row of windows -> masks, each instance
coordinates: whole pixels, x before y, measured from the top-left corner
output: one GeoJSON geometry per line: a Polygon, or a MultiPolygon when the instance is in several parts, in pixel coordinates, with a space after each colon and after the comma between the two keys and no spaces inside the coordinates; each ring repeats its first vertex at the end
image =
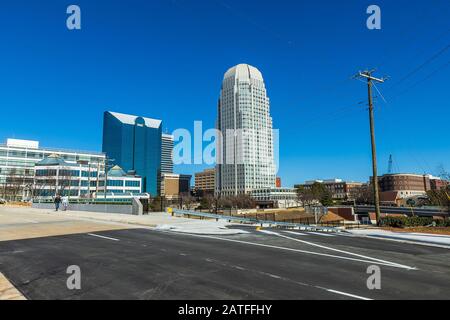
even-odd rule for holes
{"type": "Polygon", "coordinates": [[[123,180],[108,180],[107,185],[107,186],[122,187],[123,187],[123,180]]]}
{"type": "Polygon", "coordinates": [[[34,167],[35,163],[33,162],[22,161],[18,160],[14,160],[8,159],[9,160],[1,159],[0,160],[0,165],[6,166],[10,166],[27,167],[34,167]]]}
{"type": "Polygon", "coordinates": [[[40,177],[41,176],[56,176],[57,174],[57,170],[55,169],[37,169],[35,175],[40,177]]]}
{"type": "Polygon", "coordinates": [[[128,187],[140,187],[140,181],[125,181],[125,186],[128,187]]]}
{"type": "MultiPolygon", "coordinates": [[[[47,152],[29,151],[9,150],[5,150],[3,148],[0,152],[0,157],[24,158],[31,159],[43,159],[51,153],[47,152]]],[[[96,163],[104,161],[102,157],[96,156],[72,155],[62,154],[64,155],[60,155],[62,159],[73,162],[80,161],[88,161],[96,163]]]]}

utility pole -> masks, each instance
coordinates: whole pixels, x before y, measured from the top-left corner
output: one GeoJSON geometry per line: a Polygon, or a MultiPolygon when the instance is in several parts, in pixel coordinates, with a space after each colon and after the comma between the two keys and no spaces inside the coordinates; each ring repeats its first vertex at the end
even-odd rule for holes
{"type": "Polygon", "coordinates": [[[358,78],[363,78],[367,79],[368,92],[369,112],[370,131],[371,141],[372,159],[373,181],[372,180],[374,194],[374,198],[376,219],[377,225],[379,225],[381,212],[380,213],[379,192],[377,169],[376,146],[375,135],[373,107],[372,88],[373,84],[372,81],[384,83],[386,79],[384,78],[382,79],[373,77],[372,75],[373,71],[367,71],[360,72],[355,76],[358,78]]]}

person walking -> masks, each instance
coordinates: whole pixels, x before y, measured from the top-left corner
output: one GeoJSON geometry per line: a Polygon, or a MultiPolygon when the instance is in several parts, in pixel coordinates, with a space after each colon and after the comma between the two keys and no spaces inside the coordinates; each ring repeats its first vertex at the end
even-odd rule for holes
{"type": "Polygon", "coordinates": [[[67,211],[68,206],[69,202],[68,196],[66,196],[62,197],[62,199],[63,211],[67,211]]]}
{"type": "Polygon", "coordinates": [[[54,199],[55,209],[56,212],[57,210],[58,212],[59,208],[61,202],[61,198],[59,194],[57,194],[54,199]]]}

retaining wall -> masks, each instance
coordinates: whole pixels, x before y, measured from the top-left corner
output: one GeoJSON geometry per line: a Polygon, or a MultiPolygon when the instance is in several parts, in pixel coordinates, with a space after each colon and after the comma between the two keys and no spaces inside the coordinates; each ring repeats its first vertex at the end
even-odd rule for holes
{"type": "MultiPolygon", "coordinates": [[[[68,211],[83,211],[94,212],[107,213],[128,214],[143,214],[138,212],[134,212],[133,205],[128,205],[106,204],[79,204],[73,203],[68,205],[68,211]]],[[[55,209],[54,203],[33,203],[31,208],[46,209],[55,209]]],[[[62,209],[62,205],[60,205],[60,210],[62,209]]]]}

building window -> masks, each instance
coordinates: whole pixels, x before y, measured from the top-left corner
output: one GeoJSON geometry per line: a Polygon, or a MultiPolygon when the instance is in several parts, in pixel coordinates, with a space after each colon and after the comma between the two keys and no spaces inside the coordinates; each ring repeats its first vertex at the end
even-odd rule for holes
{"type": "Polygon", "coordinates": [[[125,186],[128,187],[140,187],[140,182],[138,181],[125,181],[125,186]]]}
{"type": "Polygon", "coordinates": [[[123,180],[108,180],[107,185],[108,186],[119,187],[123,187],[123,180]]]}

